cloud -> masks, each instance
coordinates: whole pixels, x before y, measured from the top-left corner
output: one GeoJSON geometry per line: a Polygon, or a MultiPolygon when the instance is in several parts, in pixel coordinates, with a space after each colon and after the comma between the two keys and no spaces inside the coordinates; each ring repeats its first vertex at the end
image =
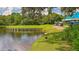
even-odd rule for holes
{"type": "Polygon", "coordinates": [[[55,7],[57,8],[53,8],[52,11],[54,13],[61,14],[61,8],[55,7]]]}
{"type": "Polygon", "coordinates": [[[5,10],[2,15],[8,15],[12,14],[12,12],[13,8],[11,7],[6,7],[5,10]]]}
{"type": "Polygon", "coordinates": [[[14,12],[16,13],[20,13],[21,11],[21,7],[0,7],[0,15],[8,15],[14,12]]]}

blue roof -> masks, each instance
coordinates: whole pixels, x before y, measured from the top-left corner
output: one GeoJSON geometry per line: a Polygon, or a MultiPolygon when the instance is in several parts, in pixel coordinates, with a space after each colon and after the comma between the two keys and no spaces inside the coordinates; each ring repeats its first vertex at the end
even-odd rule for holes
{"type": "Polygon", "coordinates": [[[67,17],[64,18],[66,19],[72,19],[72,17],[71,16],[67,16],[67,17]]]}
{"type": "Polygon", "coordinates": [[[79,12],[75,12],[72,16],[72,18],[79,18],[79,12]]]}
{"type": "Polygon", "coordinates": [[[75,12],[72,16],[66,16],[64,20],[71,20],[75,18],[79,18],[79,12],[75,12]]]}

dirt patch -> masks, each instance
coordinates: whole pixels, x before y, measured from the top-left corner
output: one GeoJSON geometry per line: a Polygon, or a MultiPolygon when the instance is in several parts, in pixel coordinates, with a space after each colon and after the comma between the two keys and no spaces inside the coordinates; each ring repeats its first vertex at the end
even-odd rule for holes
{"type": "Polygon", "coordinates": [[[60,30],[64,30],[64,27],[62,26],[53,26],[54,28],[60,30]]]}

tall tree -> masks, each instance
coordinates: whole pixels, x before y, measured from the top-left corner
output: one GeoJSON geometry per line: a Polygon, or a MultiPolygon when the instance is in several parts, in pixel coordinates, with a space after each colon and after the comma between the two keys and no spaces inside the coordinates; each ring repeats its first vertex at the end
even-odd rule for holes
{"type": "Polygon", "coordinates": [[[34,19],[37,19],[42,17],[42,13],[45,9],[46,8],[48,7],[22,7],[22,14],[25,18],[26,17],[34,19]]]}
{"type": "Polygon", "coordinates": [[[75,12],[73,11],[77,11],[75,10],[79,8],[79,7],[61,7],[61,11],[63,11],[64,15],[71,15],[75,12]]]}
{"type": "Polygon", "coordinates": [[[55,7],[48,7],[48,14],[52,14],[52,9],[55,7]]]}

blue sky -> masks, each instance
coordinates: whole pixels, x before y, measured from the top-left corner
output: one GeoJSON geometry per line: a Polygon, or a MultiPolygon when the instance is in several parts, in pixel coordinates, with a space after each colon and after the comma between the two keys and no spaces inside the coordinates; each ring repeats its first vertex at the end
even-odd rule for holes
{"type": "Polygon", "coordinates": [[[61,14],[61,9],[56,7],[57,8],[53,8],[52,11],[53,12],[59,14],[61,14]]]}
{"type": "MultiPolygon", "coordinates": [[[[10,7],[9,10],[10,8],[12,12],[16,12],[20,13],[21,11],[21,7],[10,7]]],[[[52,9],[52,12],[59,14],[61,14],[61,9],[56,7],[52,9]]],[[[7,10],[7,7],[0,7],[0,15],[5,11],[7,10]]]]}
{"type": "MultiPolygon", "coordinates": [[[[10,7],[9,10],[13,11],[11,12],[16,12],[20,13],[21,12],[21,8],[19,7],[10,7]]],[[[0,15],[1,15],[6,11],[8,10],[7,7],[0,7],[0,15]]]]}

